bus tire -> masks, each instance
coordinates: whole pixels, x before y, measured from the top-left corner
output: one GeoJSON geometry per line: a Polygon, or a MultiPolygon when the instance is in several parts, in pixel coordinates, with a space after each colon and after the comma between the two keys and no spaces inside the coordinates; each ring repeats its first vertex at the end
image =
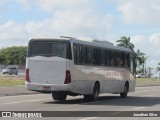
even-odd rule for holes
{"type": "Polygon", "coordinates": [[[98,83],[95,83],[93,89],[93,93],[90,95],[84,95],[84,98],[85,100],[96,101],[98,100],[100,88],[98,83]]]}
{"type": "Polygon", "coordinates": [[[84,100],[86,101],[90,101],[91,99],[91,95],[84,95],[84,100]]]}
{"type": "Polygon", "coordinates": [[[121,98],[126,98],[129,90],[129,84],[127,83],[125,83],[124,88],[124,92],[120,93],[121,98]]]}
{"type": "Polygon", "coordinates": [[[59,92],[55,91],[57,92],[52,92],[52,97],[54,100],[58,100],[62,101],[66,99],[67,95],[65,92],[59,92]]]}

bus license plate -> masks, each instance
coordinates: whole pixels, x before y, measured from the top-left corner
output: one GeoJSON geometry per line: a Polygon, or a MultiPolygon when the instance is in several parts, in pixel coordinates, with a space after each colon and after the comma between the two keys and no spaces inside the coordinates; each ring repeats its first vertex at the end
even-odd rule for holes
{"type": "Polygon", "coordinates": [[[43,90],[47,90],[45,91],[51,90],[51,87],[49,86],[43,86],[43,90]]]}

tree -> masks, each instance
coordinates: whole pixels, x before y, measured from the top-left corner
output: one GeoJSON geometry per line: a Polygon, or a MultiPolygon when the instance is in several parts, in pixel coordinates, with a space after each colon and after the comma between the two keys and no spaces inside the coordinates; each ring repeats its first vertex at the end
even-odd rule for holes
{"type": "Polygon", "coordinates": [[[138,66],[142,65],[143,64],[143,60],[142,59],[145,54],[146,53],[143,53],[138,49],[136,53],[136,57],[138,61],[138,66]]]}
{"type": "Polygon", "coordinates": [[[148,57],[145,56],[145,53],[143,53],[138,49],[136,53],[136,57],[138,61],[139,62],[137,62],[139,69],[142,64],[142,69],[143,73],[146,73],[146,61],[148,57]]]}
{"type": "Polygon", "coordinates": [[[129,48],[134,51],[133,48],[134,50],[134,43],[133,45],[130,41],[130,37],[126,37],[125,36],[121,37],[121,39],[116,41],[118,43],[117,46],[122,47],[129,48]]]}
{"type": "Polygon", "coordinates": [[[143,68],[143,73],[146,73],[146,61],[148,57],[142,56],[141,60],[143,68]]]}
{"type": "Polygon", "coordinates": [[[160,80],[160,63],[156,64],[158,65],[156,69],[156,73],[158,73],[159,71],[159,78],[160,80]]]}
{"type": "Polygon", "coordinates": [[[9,65],[10,64],[25,64],[25,62],[27,51],[27,47],[25,46],[15,46],[6,48],[0,50],[0,63],[3,64],[9,65]]]}
{"type": "Polygon", "coordinates": [[[148,71],[148,78],[151,78],[152,74],[152,72],[153,68],[151,67],[147,67],[148,71]]]}
{"type": "Polygon", "coordinates": [[[115,41],[119,44],[116,45],[120,47],[130,48],[133,52],[134,53],[136,60],[137,58],[136,63],[136,68],[138,65],[139,69],[142,65],[142,69],[137,70],[138,72],[136,73],[141,72],[146,73],[146,61],[148,57],[145,56],[145,53],[142,53],[138,48],[137,53],[134,51],[134,47],[135,47],[133,43],[130,42],[130,37],[126,37],[124,36],[122,37],[120,38],[122,39],[115,41]]]}

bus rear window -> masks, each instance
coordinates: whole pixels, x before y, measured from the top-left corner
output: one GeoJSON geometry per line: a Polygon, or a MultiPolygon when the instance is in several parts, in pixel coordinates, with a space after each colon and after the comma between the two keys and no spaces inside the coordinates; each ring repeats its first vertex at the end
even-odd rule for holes
{"type": "Polygon", "coordinates": [[[32,56],[45,56],[47,57],[56,56],[64,58],[66,58],[66,43],[61,42],[57,43],[59,42],[51,42],[53,43],[49,42],[32,42],[30,47],[29,54],[30,58],[32,56]]]}

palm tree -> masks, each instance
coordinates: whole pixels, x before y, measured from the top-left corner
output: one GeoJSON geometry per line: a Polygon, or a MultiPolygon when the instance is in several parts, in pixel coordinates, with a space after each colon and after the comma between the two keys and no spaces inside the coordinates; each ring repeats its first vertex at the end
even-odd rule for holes
{"type": "Polygon", "coordinates": [[[138,49],[136,53],[136,56],[135,56],[138,61],[138,66],[139,66],[143,64],[143,60],[142,59],[145,54],[146,53],[143,53],[138,49]]]}
{"type": "Polygon", "coordinates": [[[147,67],[148,71],[148,77],[151,78],[153,68],[151,67],[147,67]]]}
{"type": "Polygon", "coordinates": [[[156,69],[156,73],[159,72],[159,80],[160,78],[160,63],[156,64],[158,65],[156,69]]]}
{"type": "Polygon", "coordinates": [[[143,68],[143,72],[146,73],[146,61],[148,57],[142,56],[141,60],[143,68]]]}
{"type": "Polygon", "coordinates": [[[137,56],[135,56],[138,61],[137,64],[138,62],[138,66],[139,68],[142,64],[142,69],[143,73],[146,73],[146,61],[148,57],[145,56],[145,53],[143,53],[138,49],[135,55],[137,56]]]}
{"type": "Polygon", "coordinates": [[[130,37],[126,37],[125,36],[121,37],[121,39],[116,41],[116,42],[120,44],[117,44],[117,46],[122,47],[129,48],[134,51],[133,48],[134,50],[134,43],[133,45],[130,41],[130,37]]]}

